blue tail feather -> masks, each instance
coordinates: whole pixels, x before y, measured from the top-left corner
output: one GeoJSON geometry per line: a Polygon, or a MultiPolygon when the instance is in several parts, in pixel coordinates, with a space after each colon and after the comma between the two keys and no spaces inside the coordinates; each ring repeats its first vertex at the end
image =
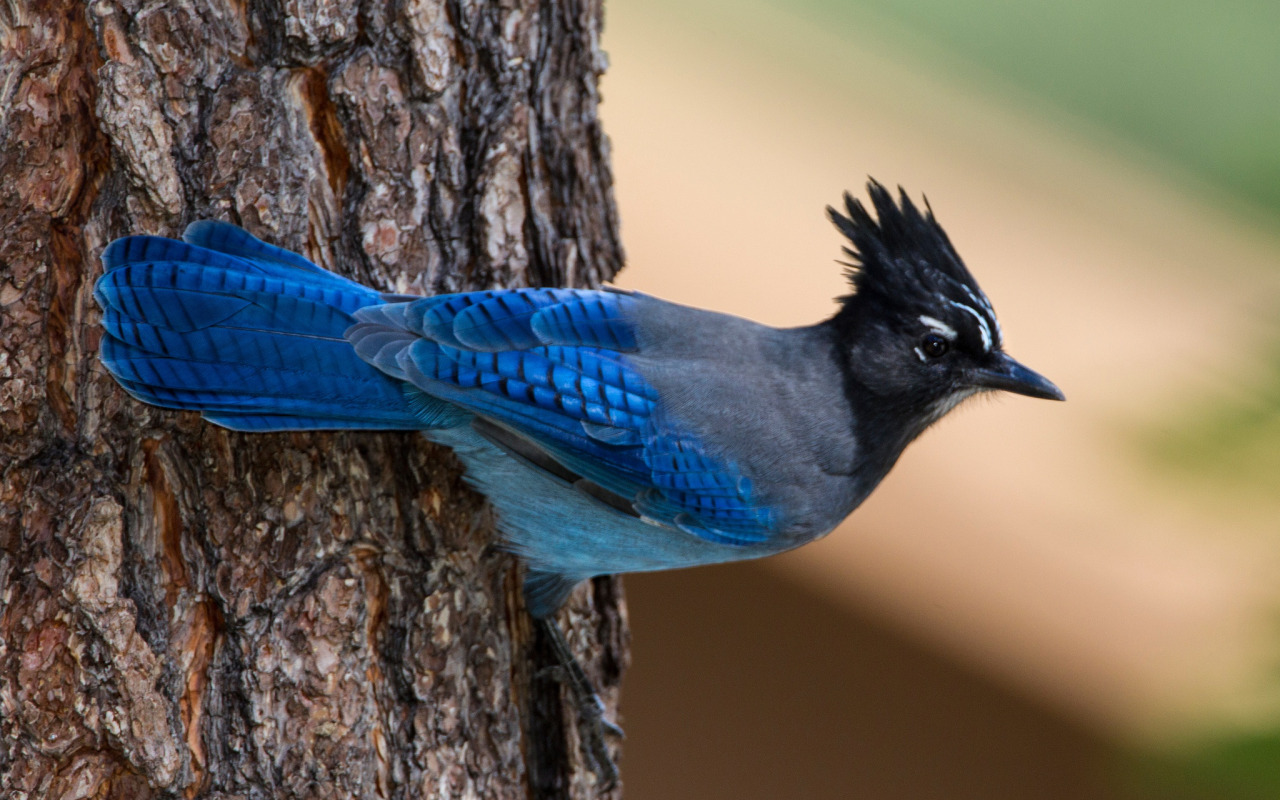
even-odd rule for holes
{"type": "MultiPolygon", "coordinates": [[[[566,500],[572,507],[579,495],[643,526],[683,530],[695,538],[737,548],[765,542],[775,528],[771,510],[753,501],[751,484],[735,464],[663,414],[658,391],[645,374],[645,359],[627,355],[644,349],[637,319],[649,299],[606,291],[566,289],[491,290],[422,298],[380,293],[324,270],[298,255],[264,243],[232,225],[208,222],[191,225],[182,242],[141,235],[110,243],[102,255],[106,272],[94,289],[104,313],[101,360],[132,396],[160,407],[197,410],[213,423],[241,431],[283,431],[319,429],[428,430],[434,440],[458,448],[470,471],[469,479],[488,491],[498,474],[542,485],[536,469],[573,486],[566,500]],[[526,459],[535,472],[512,471],[493,460],[495,452],[526,459]],[[513,449],[494,430],[523,443],[513,449]]],[[[526,589],[535,612],[554,610],[577,580],[596,569],[565,568],[533,575],[526,589]]],[[[538,560],[542,555],[524,527],[540,513],[509,502],[501,505],[515,549],[538,560]]],[[[632,568],[650,568],[654,561],[642,553],[632,568]]]]}
{"type": "MultiPolygon", "coordinates": [[[[279,302],[303,302],[312,304],[310,314],[320,307],[342,315],[342,325],[349,326],[354,320],[350,315],[361,308],[379,302],[377,293],[356,285],[349,286],[310,280],[306,274],[296,270],[283,277],[265,274],[238,264],[229,265],[171,261],[139,261],[119,265],[101,278],[95,288],[95,296],[103,306],[115,306],[138,318],[168,323],[181,322],[181,314],[197,315],[189,321],[198,327],[221,322],[219,314],[230,315],[251,305],[263,305],[269,313],[282,315],[281,324],[293,327],[303,321],[298,312],[277,311],[272,307],[279,302]],[[174,304],[171,309],[164,301],[174,304]]],[[[333,335],[341,336],[341,329],[333,335]]]]}
{"type": "Polygon", "coordinates": [[[173,261],[246,270],[253,268],[242,259],[180,241],[152,235],[133,235],[112,241],[104,250],[100,257],[106,273],[130,264],[161,261],[173,261]]]}
{"type": "Polygon", "coordinates": [[[376,420],[334,417],[305,417],[301,416],[205,413],[204,419],[230,430],[261,433],[318,430],[405,430],[405,425],[376,420]]]}
{"type": "Polygon", "coordinates": [[[261,267],[268,263],[281,265],[308,273],[329,283],[345,284],[367,292],[373,291],[347,278],[339,276],[324,269],[295,253],[262,241],[237,226],[217,220],[200,220],[189,225],[183,235],[184,242],[209,250],[242,258],[255,263],[261,267]]]}
{"type": "MultiPolygon", "coordinates": [[[[394,388],[394,382],[384,379],[354,354],[344,340],[325,337],[312,337],[299,334],[217,327],[184,333],[128,319],[110,309],[103,317],[104,329],[120,344],[127,345],[150,356],[214,365],[233,366],[250,369],[300,371],[328,380],[375,380],[394,388]]],[[[335,383],[332,390],[341,391],[341,383],[335,383]]]]}
{"type": "Polygon", "coordinates": [[[215,412],[298,414],[308,416],[331,416],[336,419],[365,418],[406,428],[422,428],[399,386],[389,382],[339,377],[307,369],[268,368],[158,356],[107,336],[102,345],[102,360],[127,390],[141,399],[163,407],[215,412]]]}
{"type": "Polygon", "coordinates": [[[439,408],[434,414],[408,398],[401,383],[362,360],[343,336],[358,309],[382,302],[380,293],[326,271],[299,256],[261,242],[236,227],[220,223],[197,223],[188,229],[185,242],[147,236],[128,237],[111,243],[102,253],[106,272],[95,288],[106,332],[101,348],[101,360],[134,397],[163,407],[201,411],[208,420],[237,430],[366,429],[424,429],[451,419],[439,408]]]}

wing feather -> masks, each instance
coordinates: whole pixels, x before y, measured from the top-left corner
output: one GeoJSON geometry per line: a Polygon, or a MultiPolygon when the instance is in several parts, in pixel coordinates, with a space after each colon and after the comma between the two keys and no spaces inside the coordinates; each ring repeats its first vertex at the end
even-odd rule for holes
{"type": "Polygon", "coordinates": [[[640,348],[634,325],[635,297],[617,292],[561,289],[523,289],[447,295],[355,311],[358,323],[346,333],[363,359],[429,395],[448,401],[499,425],[501,445],[537,465],[528,448],[533,446],[581,482],[585,492],[607,492],[615,509],[625,502],[632,513],[715,542],[744,545],[766,541],[772,531],[770,510],[754,500],[751,481],[732,463],[666,414],[658,393],[626,356],[640,348]]]}

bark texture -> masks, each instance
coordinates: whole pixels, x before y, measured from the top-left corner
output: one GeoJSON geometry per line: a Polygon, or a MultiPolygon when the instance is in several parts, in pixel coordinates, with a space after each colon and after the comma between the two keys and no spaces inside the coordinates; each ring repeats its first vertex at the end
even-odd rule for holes
{"type": "MultiPolygon", "coordinates": [[[[114,237],[139,231],[175,236],[195,218],[223,218],[344,274],[389,291],[427,293],[491,286],[596,285],[621,265],[605,138],[597,122],[600,0],[170,0],[20,0],[0,5],[0,637],[0,796],[7,798],[594,797],[598,792],[579,755],[575,728],[523,612],[515,563],[495,548],[486,503],[463,486],[453,457],[412,434],[241,435],[130,400],[96,363],[98,311],[90,296],[101,250],[114,237]]],[[[579,591],[566,614],[571,637],[611,707],[628,652],[619,584],[606,578],[579,591]]]]}

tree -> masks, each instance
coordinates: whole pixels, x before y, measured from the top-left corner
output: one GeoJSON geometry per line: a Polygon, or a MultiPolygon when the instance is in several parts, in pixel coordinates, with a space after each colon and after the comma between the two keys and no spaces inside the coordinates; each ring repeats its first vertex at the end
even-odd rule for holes
{"type": "MultiPolygon", "coordinates": [[[[4,797],[589,797],[597,794],[558,684],[539,668],[552,660],[523,612],[515,563],[495,546],[488,507],[461,483],[455,459],[413,434],[240,435],[132,401],[96,362],[98,255],[111,238],[140,231],[175,236],[192,220],[219,217],[374,287],[427,294],[497,285],[597,285],[622,263],[606,141],[596,116],[602,10],[599,0],[344,2],[340,0],[49,0],[0,6],[0,419],[0,791],[4,797]]],[[[599,578],[577,593],[565,615],[575,647],[612,707],[628,651],[619,583],[599,578]]]]}

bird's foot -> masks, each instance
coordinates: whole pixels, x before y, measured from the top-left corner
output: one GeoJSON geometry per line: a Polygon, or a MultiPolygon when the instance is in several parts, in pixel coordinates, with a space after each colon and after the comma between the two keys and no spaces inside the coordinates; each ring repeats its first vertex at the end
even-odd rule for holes
{"type": "Polygon", "coordinates": [[[619,774],[605,741],[606,733],[621,737],[623,733],[620,727],[605,717],[603,713],[603,705],[597,696],[593,694],[586,701],[576,701],[579,721],[578,731],[582,746],[588,765],[599,781],[601,790],[608,791],[617,786],[619,774]]]}
{"type": "Polygon", "coordinates": [[[538,620],[552,645],[558,663],[549,670],[567,689],[577,715],[579,736],[588,765],[599,781],[604,792],[617,786],[618,771],[608,750],[605,735],[610,734],[619,738],[624,738],[624,732],[617,724],[607,718],[605,705],[593,688],[589,678],[574,655],[558,623],[552,617],[538,620]]]}

